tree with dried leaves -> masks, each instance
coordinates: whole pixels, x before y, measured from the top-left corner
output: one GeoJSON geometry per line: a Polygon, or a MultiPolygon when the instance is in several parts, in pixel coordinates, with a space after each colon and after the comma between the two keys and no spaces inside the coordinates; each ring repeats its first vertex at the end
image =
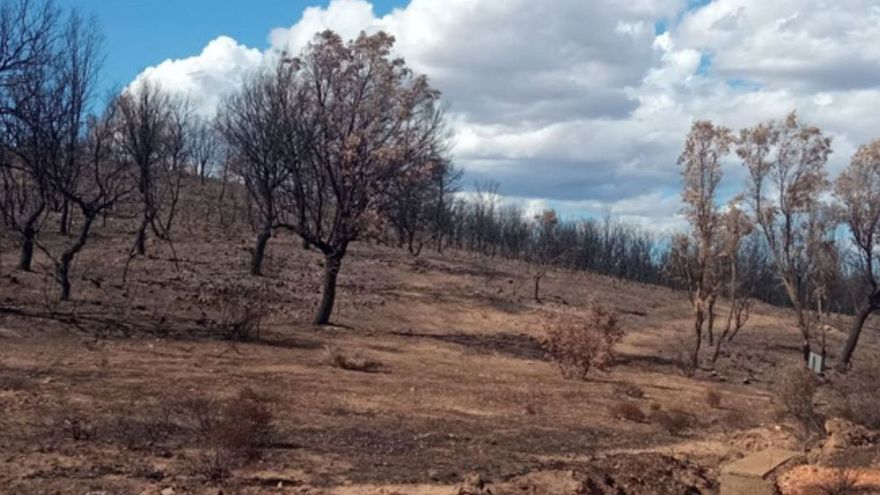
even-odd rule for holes
{"type": "Polygon", "coordinates": [[[812,329],[816,325],[810,302],[813,293],[810,276],[816,250],[810,248],[812,241],[821,237],[819,233],[824,227],[817,219],[820,213],[822,195],[828,188],[825,165],[831,150],[831,139],[825,136],[819,128],[801,123],[793,111],[782,121],[770,121],[741,131],[737,152],[748,172],[749,190],[747,195],[757,226],[764,236],[776,267],[776,271],[796,314],[798,327],[801,333],[803,356],[806,362],[811,350],[812,329]]]}
{"type": "Polygon", "coordinates": [[[714,311],[720,277],[717,269],[718,263],[720,234],[719,223],[720,218],[717,202],[717,194],[722,175],[721,160],[730,152],[734,139],[730,130],[707,121],[698,121],[693,124],[678,162],[683,167],[682,176],[683,181],[682,200],[685,206],[683,211],[691,226],[690,239],[677,239],[677,253],[684,271],[694,314],[694,340],[691,357],[691,369],[697,369],[705,324],[711,341],[713,339],[714,311]]]}
{"type": "Polygon", "coordinates": [[[866,287],[860,307],[857,311],[848,338],[841,351],[839,366],[843,369],[848,368],[858,343],[863,326],[872,313],[880,310],[880,240],[880,138],[860,147],[854,156],[848,168],[840,175],[835,184],[834,191],[835,197],[842,206],[843,220],[849,229],[851,239],[857,255],[859,272],[864,279],[866,287]]]}
{"type": "Polygon", "coordinates": [[[443,113],[438,91],[431,87],[426,77],[414,75],[402,60],[391,56],[394,38],[382,32],[372,35],[362,34],[353,41],[345,42],[335,33],[327,31],[317,35],[298,60],[298,78],[305,101],[302,112],[296,112],[296,135],[306,147],[303,159],[287,161],[292,171],[292,199],[295,211],[288,227],[324,255],[324,277],[322,297],[314,318],[315,325],[329,323],[335,299],[337,276],[348,247],[370,227],[370,222],[386,212],[391,199],[388,194],[409,169],[435,157],[445,138],[443,113]]]}
{"type": "MultiPolygon", "coordinates": [[[[716,363],[725,343],[733,340],[749,319],[751,302],[747,286],[743,283],[743,279],[740,275],[741,258],[740,254],[743,241],[753,230],[753,223],[746,213],[739,206],[739,197],[729,203],[727,210],[721,216],[720,224],[721,234],[721,261],[727,266],[726,275],[728,286],[728,298],[729,308],[725,327],[721,334],[716,341],[711,363],[716,363]]],[[[746,266],[747,271],[753,267],[746,266]]]]}

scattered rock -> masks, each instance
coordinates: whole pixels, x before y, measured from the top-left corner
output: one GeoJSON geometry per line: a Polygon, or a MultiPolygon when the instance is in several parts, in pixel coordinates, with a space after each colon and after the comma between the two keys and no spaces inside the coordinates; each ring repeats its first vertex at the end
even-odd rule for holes
{"type": "Polygon", "coordinates": [[[456,495],[492,495],[493,493],[491,489],[491,483],[489,482],[478,473],[474,473],[466,476],[459,489],[456,495]]]}
{"type": "Polygon", "coordinates": [[[860,425],[855,424],[842,418],[835,418],[827,419],[825,426],[825,430],[828,437],[822,449],[824,451],[831,451],[841,449],[874,445],[880,440],[880,433],[874,432],[860,425]]]}

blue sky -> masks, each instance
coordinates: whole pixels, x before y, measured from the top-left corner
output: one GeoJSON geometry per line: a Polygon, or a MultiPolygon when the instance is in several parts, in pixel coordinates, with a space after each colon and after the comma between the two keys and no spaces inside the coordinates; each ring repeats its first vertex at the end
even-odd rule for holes
{"type": "MultiPolygon", "coordinates": [[[[304,9],[311,6],[326,6],[327,0],[56,0],[60,6],[76,8],[85,15],[95,15],[99,20],[105,39],[105,63],[102,83],[103,91],[128,84],[145,68],[168,59],[184,58],[200,52],[207,43],[221,35],[227,35],[250,47],[263,49],[268,46],[267,37],[271,28],[290,26],[299,20],[304,9]]],[[[406,3],[405,0],[373,0],[375,14],[381,16],[406,3]]]]}

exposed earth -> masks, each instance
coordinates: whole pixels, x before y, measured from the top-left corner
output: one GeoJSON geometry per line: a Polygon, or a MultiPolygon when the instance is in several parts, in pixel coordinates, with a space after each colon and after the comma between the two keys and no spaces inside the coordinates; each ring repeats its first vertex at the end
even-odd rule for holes
{"type": "MultiPolygon", "coordinates": [[[[678,366],[689,342],[691,314],[685,293],[583,273],[552,271],[542,283],[543,303],[531,301],[531,282],[522,263],[452,251],[440,254],[428,249],[417,259],[396,248],[358,243],[343,263],[334,327],[316,328],[307,323],[319,296],[322,258],[286,234],[272,238],[265,278],[245,275],[252,236],[240,226],[221,229],[191,213],[176,226],[174,245],[154,240],[146,258],[134,258],[122,280],[131,240],[124,223],[103,225],[76,265],[73,302],[57,303],[48,260],[38,259],[35,273],[14,271],[15,250],[4,243],[0,292],[0,492],[14,494],[180,494],[184,493],[409,494],[716,494],[719,467],[746,454],[769,447],[818,450],[822,441],[805,442],[775,411],[770,390],[780,369],[798,360],[798,334],[789,311],[757,303],[747,327],[724,352],[716,367],[686,377],[678,366]],[[610,372],[592,372],[587,380],[565,380],[540,345],[550,318],[582,315],[592,300],[616,307],[627,333],[610,372]],[[271,431],[254,457],[212,480],[203,466],[208,447],[197,432],[198,403],[217,411],[236,403],[258,403],[269,414],[271,431]],[[264,316],[256,339],[247,343],[226,340],[220,324],[237,303],[232,297],[258,303],[264,316]],[[635,404],[645,418],[627,420],[618,413],[620,402],[635,404]],[[676,427],[654,419],[669,411],[685,419],[676,427]],[[720,405],[707,402],[709,390],[721,395],[720,405]],[[339,367],[339,359],[368,366],[339,367]]],[[[813,494],[815,484],[837,472],[819,457],[807,455],[811,463],[788,473],[785,494],[813,494]]],[[[880,450],[870,444],[842,457],[853,459],[864,486],[879,485],[880,450]]],[[[856,368],[880,359],[880,332],[869,328],[858,352],[856,368]]],[[[844,335],[831,330],[828,349],[836,350],[844,335]]],[[[849,320],[841,317],[832,326],[845,329],[849,320]]]]}

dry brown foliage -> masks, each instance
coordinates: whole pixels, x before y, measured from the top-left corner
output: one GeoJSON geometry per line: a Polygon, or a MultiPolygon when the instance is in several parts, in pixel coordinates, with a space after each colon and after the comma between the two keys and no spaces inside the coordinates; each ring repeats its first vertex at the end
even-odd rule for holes
{"type": "Polygon", "coordinates": [[[877,404],[876,393],[877,385],[880,378],[880,366],[874,365],[852,371],[833,385],[835,389],[841,396],[841,400],[837,404],[837,414],[852,422],[874,430],[880,430],[880,409],[877,404]]]}
{"type": "Polygon", "coordinates": [[[817,377],[809,370],[801,365],[792,365],[781,370],[774,388],[775,396],[780,415],[793,419],[809,432],[823,429],[822,421],[814,406],[814,397],[818,389],[819,383],[817,377]]]}
{"type": "Polygon", "coordinates": [[[584,379],[593,367],[604,370],[610,366],[614,356],[613,352],[615,345],[622,340],[624,333],[618,322],[618,316],[615,310],[600,304],[593,304],[588,312],[586,319],[582,321],[567,319],[557,321],[550,328],[544,343],[549,354],[557,363],[565,378],[579,378],[584,379]]]}
{"type": "Polygon", "coordinates": [[[714,409],[718,409],[722,406],[723,398],[720,392],[713,389],[709,389],[706,393],[705,397],[707,405],[714,409]]]}
{"type": "Polygon", "coordinates": [[[377,361],[368,359],[360,355],[348,356],[338,346],[332,345],[326,345],[324,349],[328,364],[332,366],[343,370],[370,373],[379,371],[382,367],[382,363],[377,361]]]}
{"type": "Polygon", "coordinates": [[[674,409],[667,411],[661,410],[653,411],[650,418],[654,422],[661,426],[665,430],[672,435],[678,435],[694,426],[696,422],[693,415],[678,409],[674,409]]]}
{"type": "Polygon", "coordinates": [[[204,286],[200,292],[198,302],[206,309],[202,311],[207,315],[204,321],[213,334],[225,340],[236,342],[245,342],[259,340],[262,323],[267,317],[269,310],[260,289],[234,283],[222,287],[204,286]]]}
{"type": "Polygon", "coordinates": [[[831,479],[827,480],[816,485],[818,492],[825,495],[854,495],[866,492],[861,489],[858,485],[858,476],[853,471],[845,469],[840,469],[835,472],[831,479]]]}
{"type": "Polygon", "coordinates": [[[259,457],[260,449],[270,442],[274,432],[272,427],[273,415],[267,403],[268,399],[260,396],[249,389],[244,389],[233,399],[226,402],[201,402],[191,403],[193,416],[200,429],[198,440],[199,451],[188,459],[193,472],[212,481],[224,480],[235,469],[259,457]]]}

